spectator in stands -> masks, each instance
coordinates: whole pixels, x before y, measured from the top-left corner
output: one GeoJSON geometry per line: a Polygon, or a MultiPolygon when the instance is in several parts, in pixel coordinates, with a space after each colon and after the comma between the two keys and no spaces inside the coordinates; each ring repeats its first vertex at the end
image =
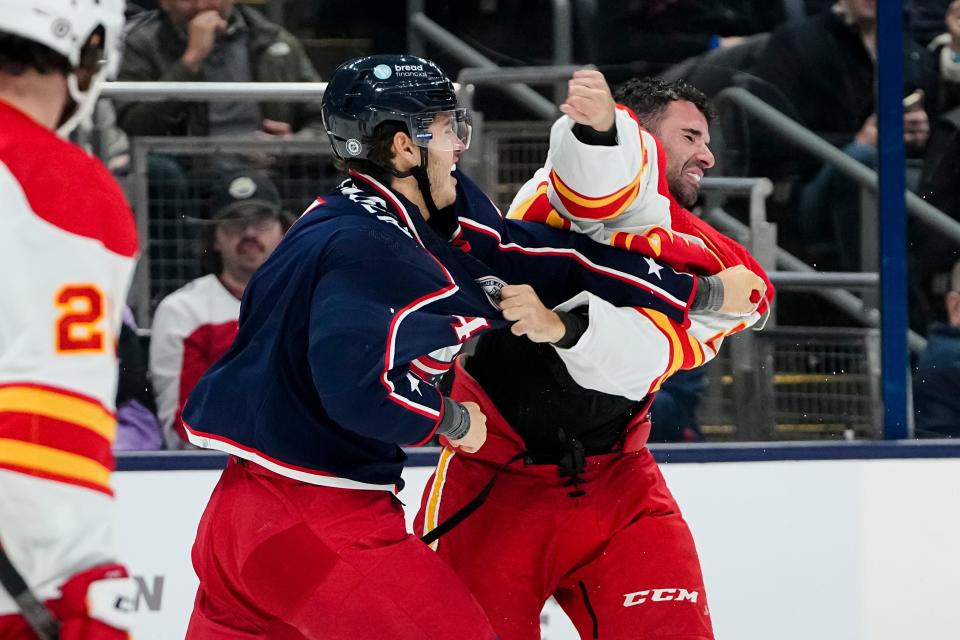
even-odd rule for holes
{"type": "Polygon", "coordinates": [[[947,7],[942,19],[941,28],[945,26],[947,30],[933,39],[927,47],[933,52],[940,65],[941,85],[941,94],[937,112],[942,113],[960,106],[960,0],[952,0],[947,7]]]}
{"type": "MultiPolygon", "coordinates": [[[[954,0],[949,6],[945,21],[948,32],[934,39],[944,79],[942,100],[944,112],[933,122],[929,144],[925,155],[917,192],[922,198],[960,223],[960,189],[956,188],[960,180],[960,140],[960,0],[954,0]]],[[[924,328],[935,320],[941,320],[938,313],[948,277],[944,277],[960,256],[960,243],[942,233],[937,233],[917,219],[910,219],[910,231],[911,284],[918,293],[917,300],[911,300],[911,318],[920,315],[915,324],[924,328]]]]}
{"type": "MultiPolygon", "coordinates": [[[[827,11],[804,19],[783,24],[772,33],[765,50],[754,70],[755,75],[783,97],[795,110],[803,124],[837,146],[848,144],[857,133],[868,126],[868,120],[874,112],[874,69],[876,58],[876,5],[874,0],[839,0],[827,11]]],[[[937,85],[935,60],[923,49],[909,40],[905,45],[905,96],[918,88],[925,92],[924,103],[929,110],[936,106],[937,85]]]]}
{"type": "Polygon", "coordinates": [[[116,404],[117,410],[117,434],[113,444],[114,451],[123,450],[156,450],[165,447],[160,424],[156,415],[156,404],[148,370],[148,358],[137,334],[135,320],[130,309],[126,307],[118,340],[119,375],[116,404]]]}
{"type": "Polygon", "coordinates": [[[921,355],[913,380],[915,430],[917,437],[960,437],[960,260],[954,264],[950,279],[950,289],[944,297],[949,321],[945,324],[935,324],[930,328],[928,347],[921,355]]]}
{"type": "MultiPolygon", "coordinates": [[[[251,8],[235,4],[233,0],[159,0],[160,9],[139,13],[127,27],[124,56],[118,79],[124,81],[316,82],[320,80],[299,42],[292,35],[251,8]]],[[[287,136],[299,132],[321,134],[325,131],[322,126],[319,103],[259,103],[240,101],[203,103],[168,100],[162,102],[118,103],[118,119],[121,127],[130,135],[210,135],[257,134],[271,136],[287,136]]]]}
{"type": "Polygon", "coordinates": [[[910,0],[908,4],[910,31],[915,42],[922,46],[926,46],[937,36],[942,32],[943,18],[951,0],[910,0]]]}
{"type": "MultiPolygon", "coordinates": [[[[127,22],[124,56],[119,74],[121,81],[316,82],[320,80],[298,39],[251,8],[235,4],[234,0],[159,0],[159,9],[139,12],[127,22]]],[[[325,136],[318,101],[307,103],[254,102],[249,100],[210,103],[170,99],[158,102],[118,102],[117,116],[120,127],[131,136],[244,136],[273,139],[292,136],[325,136]]],[[[195,202],[207,200],[205,188],[211,178],[258,161],[264,167],[270,160],[262,155],[256,158],[219,155],[196,162],[183,155],[150,154],[148,161],[151,278],[156,298],[183,282],[179,268],[194,240],[182,219],[197,215],[195,202]]]]}
{"type": "MultiPolygon", "coordinates": [[[[829,10],[818,15],[785,24],[773,32],[754,72],[758,79],[751,88],[789,112],[804,125],[866,165],[876,167],[876,126],[874,98],[876,51],[876,4],[874,0],[839,0],[829,10]]],[[[788,250],[796,251],[822,269],[860,270],[859,189],[833,169],[810,157],[782,153],[782,146],[765,135],[752,148],[755,170],[776,179],[792,178],[799,187],[796,192],[797,215],[783,219],[788,250]]],[[[929,135],[929,115],[939,107],[939,88],[937,62],[931,53],[908,40],[904,49],[905,96],[913,94],[904,112],[904,141],[911,156],[921,156],[929,135]]]]}
{"type": "Polygon", "coordinates": [[[277,188],[264,174],[254,171],[240,171],[226,177],[215,186],[211,197],[210,218],[202,230],[203,253],[201,259],[205,275],[190,282],[164,299],[155,311],[150,349],[150,370],[156,390],[158,411],[168,448],[185,447],[180,419],[180,413],[188,395],[199,378],[232,344],[237,333],[241,299],[245,288],[253,274],[271,254],[292,222],[292,218],[282,211],[277,188]]]}

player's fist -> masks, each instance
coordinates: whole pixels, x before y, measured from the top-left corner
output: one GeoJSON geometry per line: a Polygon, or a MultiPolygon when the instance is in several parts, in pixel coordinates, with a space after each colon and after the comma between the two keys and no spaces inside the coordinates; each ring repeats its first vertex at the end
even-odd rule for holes
{"type": "Polygon", "coordinates": [[[731,315],[748,315],[756,310],[766,291],[766,286],[764,280],[741,264],[724,270],[717,274],[723,285],[723,302],[719,311],[731,315]]]}
{"type": "Polygon", "coordinates": [[[561,112],[580,124],[591,127],[600,132],[609,131],[615,124],[616,105],[609,87],[603,75],[597,70],[576,70],[568,84],[568,95],[566,101],[559,107],[561,112]]]}
{"type": "Polygon", "coordinates": [[[558,314],[543,305],[533,288],[528,285],[507,285],[501,291],[501,299],[500,304],[503,317],[507,320],[513,322],[511,326],[511,332],[515,335],[521,336],[526,335],[531,341],[539,343],[548,342],[556,342],[563,338],[566,330],[564,325],[558,314]]]}
{"type": "Polygon", "coordinates": [[[470,428],[465,436],[457,440],[450,440],[449,442],[452,447],[462,450],[467,453],[474,453],[480,449],[485,442],[487,434],[486,422],[486,418],[477,403],[467,401],[461,403],[468,413],[470,421],[470,428]]]}

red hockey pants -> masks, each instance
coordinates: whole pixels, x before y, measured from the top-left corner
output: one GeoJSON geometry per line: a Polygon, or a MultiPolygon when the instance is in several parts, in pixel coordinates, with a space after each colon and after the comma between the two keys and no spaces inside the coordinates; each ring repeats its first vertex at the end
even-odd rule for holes
{"type": "Polygon", "coordinates": [[[402,508],[395,496],[381,491],[352,490],[317,486],[279,476],[259,466],[231,458],[200,521],[192,562],[201,581],[187,634],[188,640],[314,640],[355,640],[492,639],[494,635],[487,618],[465,586],[427,546],[406,532],[402,508]]]}

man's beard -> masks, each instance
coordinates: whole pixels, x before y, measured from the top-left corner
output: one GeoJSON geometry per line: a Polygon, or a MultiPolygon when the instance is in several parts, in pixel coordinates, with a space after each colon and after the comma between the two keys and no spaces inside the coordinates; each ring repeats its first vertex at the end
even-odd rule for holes
{"type": "Polygon", "coordinates": [[[677,202],[685,208],[690,208],[697,202],[699,195],[699,189],[694,187],[684,180],[682,171],[680,174],[668,176],[668,188],[670,193],[677,202]]]}

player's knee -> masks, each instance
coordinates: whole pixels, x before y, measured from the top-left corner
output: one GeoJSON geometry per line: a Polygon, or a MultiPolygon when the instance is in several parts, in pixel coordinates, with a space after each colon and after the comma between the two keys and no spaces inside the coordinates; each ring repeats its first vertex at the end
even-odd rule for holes
{"type": "Polygon", "coordinates": [[[135,609],[137,593],[136,583],[130,578],[122,565],[112,564],[98,566],[73,575],[61,588],[62,596],[51,606],[61,622],[60,640],[127,640],[135,609]]]}

